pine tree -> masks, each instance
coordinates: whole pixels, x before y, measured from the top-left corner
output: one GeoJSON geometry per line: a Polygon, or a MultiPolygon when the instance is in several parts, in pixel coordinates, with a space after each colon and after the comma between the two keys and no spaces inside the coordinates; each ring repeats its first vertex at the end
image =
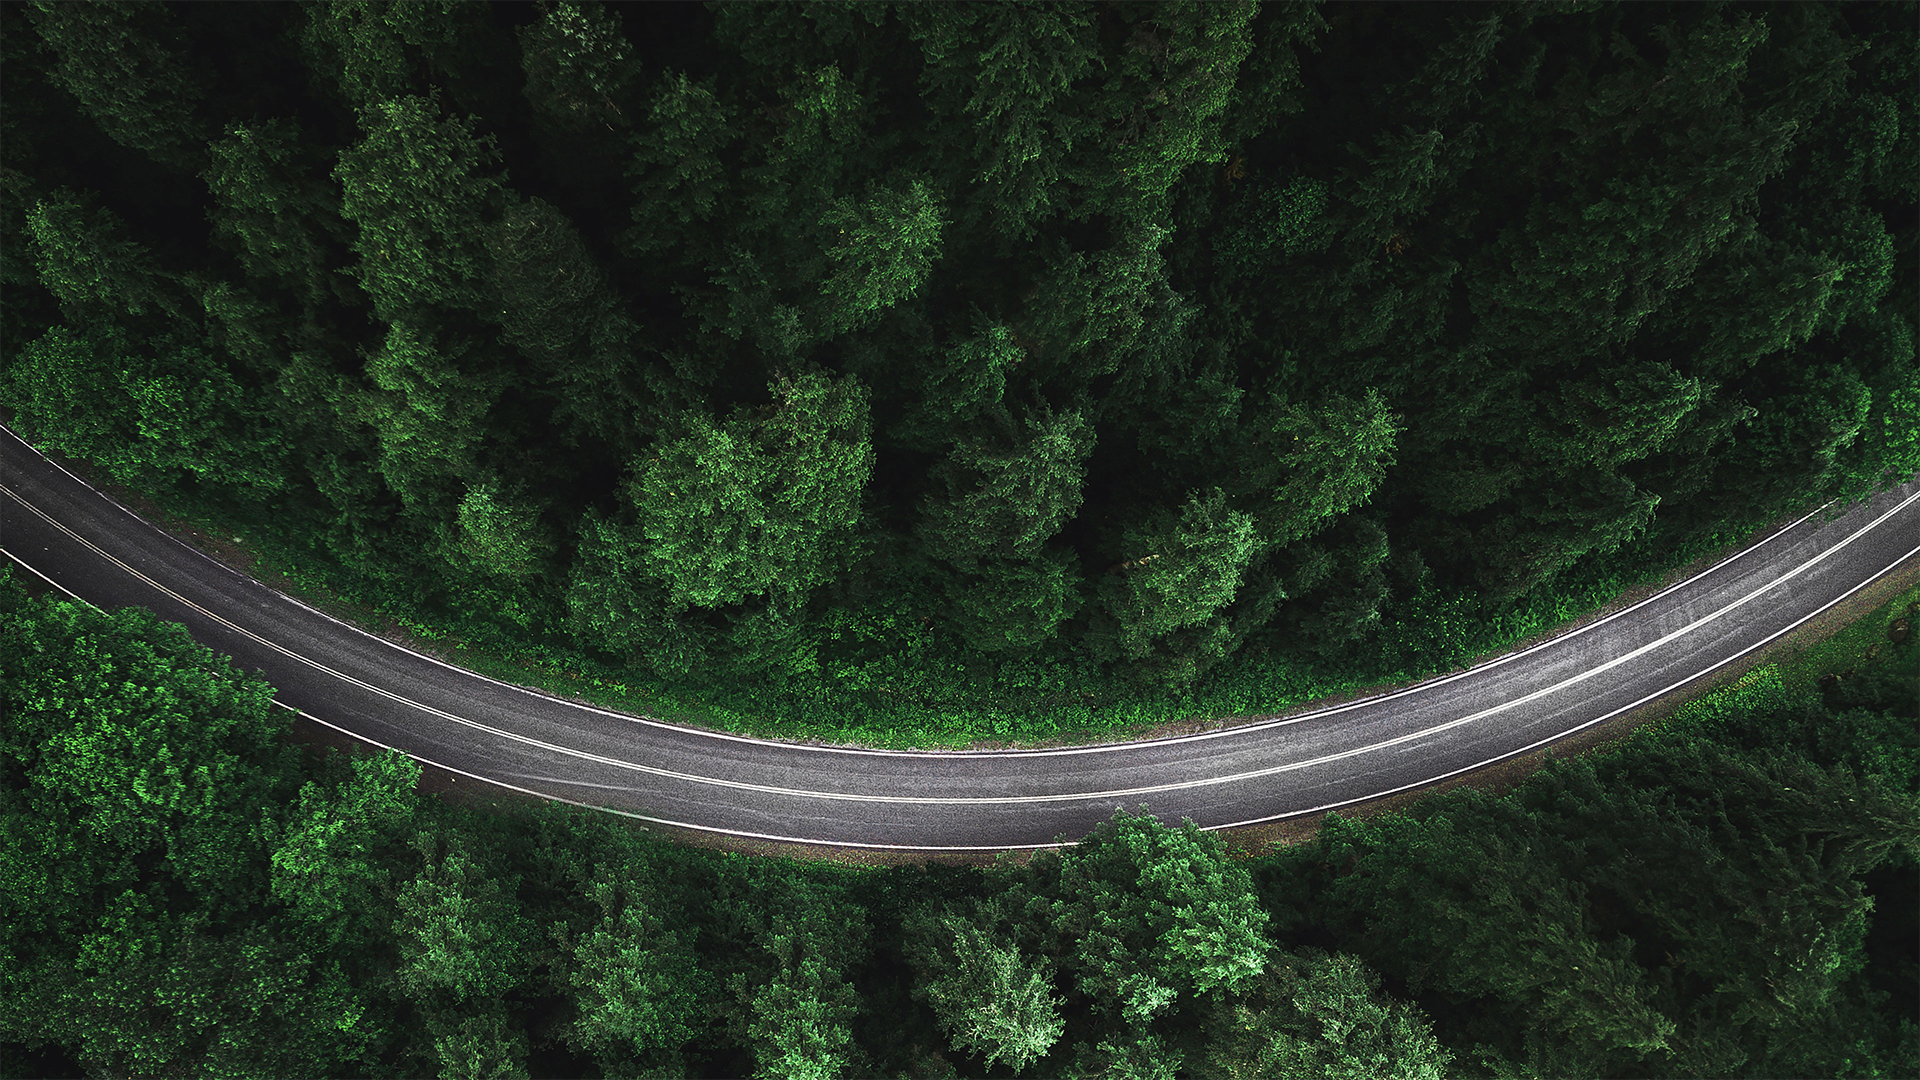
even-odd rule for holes
{"type": "Polygon", "coordinates": [[[209,129],[195,111],[211,80],[193,68],[165,40],[177,34],[164,5],[109,0],[81,5],[38,0],[29,7],[35,31],[59,59],[52,71],[53,80],[76,99],[83,112],[113,139],[173,168],[192,172],[204,165],[209,129]]]}
{"type": "Polygon", "coordinates": [[[472,119],[440,119],[437,99],[404,96],[370,105],[360,116],[365,139],[342,155],[334,174],[344,189],[343,212],[359,229],[353,246],[361,261],[355,272],[380,318],[389,322],[433,306],[477,311],[484,303],[482,285],[486,275],[485,224],[504,209],[504,176],[485,171],[500,157],[491,140],[476,136],[472,119]]]}
{"type": "Polygon", "coordinates": [[[341,193],[325,180],[324,164],[329,156],[306,142],[291,122],[274,120],[254,124],[234,123],[224,137],[210,144],[210,164],[203,174],[217,205],[209,212],[216,240],[235,249],[249,275],[294,291],[310,306],[331,296],[350,303],[354,297],[344,277],[333,272],[335,245],[345,246],[351,235],[341,214],[341,193]]]}
{"type": "Polygon", "coordinates": [[[856,382],[807,374],[773,383],[774,402],[754,414],[743,408],[721,426],[698,414],[685,418],[682,433],[662,439],[654,454],[637,464],[624,493],[634,511],[637,535],[644,538],[644,572],[667,585],[671,606],[718,607],[769,593],[803,595],[828,578],[830,561],[858,518],[860,496],[872,469],[866,393],[856,382]]]}

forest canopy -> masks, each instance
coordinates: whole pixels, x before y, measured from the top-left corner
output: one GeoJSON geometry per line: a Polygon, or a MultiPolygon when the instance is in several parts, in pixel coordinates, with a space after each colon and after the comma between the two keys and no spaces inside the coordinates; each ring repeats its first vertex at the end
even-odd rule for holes
{"type": "Polygon", "coordinates": [[[1920,470],[1915,5],[1909,4],[726,3],[716,5],[397,3],[184,4],[38,1],[0,7],[4,36],[0,402],[27,435],[130,484],[235,508],[413,604],[648,671],[781,687],[924,645],[957,665],[1049,659],[1109,667],[1147,693],[1193,684],[1227,663],[1346,654],[1451,598],[1510,603],[1641,537],[1708,534],[1900,481],[1920,470]]]}

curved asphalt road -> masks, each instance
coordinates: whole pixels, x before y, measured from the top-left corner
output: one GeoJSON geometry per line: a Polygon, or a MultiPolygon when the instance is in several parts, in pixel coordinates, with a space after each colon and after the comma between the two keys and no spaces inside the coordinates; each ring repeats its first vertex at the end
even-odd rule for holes
{"type": "Polygon", "coordinates": [[[320,722],[455,772],[537,795],[608,809],[656,823],[760,839],[863,848],[978,851],[1049,846],[1060,836],[1078,837],[1123,805],[1217,829],[1305,815],[1420,786],[1523,752],[1625,712],[1757,649],[1920,554],[1920,477],[1827,524],[1812,514],[1706,571],[1619,613],[1530,649],[1400,691],[1288,718],[1161,740],[1048,750],[985,752],[898,752],[797,745],[701,731],[581,706],[468,673],[366,634],[229,570],[150,526],[0,428],[0,550],[56,585],[105,609],[140,604],[187,625],[196,639],[265,674],[282,702],[320,722]]]}

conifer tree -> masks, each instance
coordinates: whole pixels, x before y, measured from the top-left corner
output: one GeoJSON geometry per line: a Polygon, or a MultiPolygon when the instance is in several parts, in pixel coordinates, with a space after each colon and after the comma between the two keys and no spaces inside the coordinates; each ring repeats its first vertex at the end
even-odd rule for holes
{"type": "Polygon", "coordinates": [[[177,170],[194,170],[204,165],[209,129],[195,111],[211,80],[194,69],[166,40],[177,33],[165,5],[109,0],[79,5],[40,0],[29,7],[35,31],[59,59],[52,71],[53,80],[76,99],[83,112],[111,138],[177,170]]]}

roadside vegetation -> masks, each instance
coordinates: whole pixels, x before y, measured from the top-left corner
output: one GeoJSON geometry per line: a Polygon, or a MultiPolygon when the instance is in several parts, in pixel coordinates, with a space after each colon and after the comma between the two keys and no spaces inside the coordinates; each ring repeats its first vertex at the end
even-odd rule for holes
{"type": "Polygon", "coordinates": [[[404,756],[309,752],[284,739],[290,713],[271,704],[271,689],[142,609],[109,612],[24,592],[8,573],[0,590],[0,1076],[1103,1077],[1898,1077],[1920,1073],[1920,658],[1914,589],[1856,624],[1818,666],[1762,667],[1612,748],[1552,765],[1499,796],[1466,789],[1356,821],[1330,814],[1310,840],[1251,858],[1236,857],[1215,835],[1123,813],[1069,849],[986,865],[850,866],[708,850],[670,841],[613,816],[555,804],[451,802],[416,793],[420,768],[404,756]]]}
{"type": "Polygon", "coordinates": [[[1332,692],[1427,675],[1586,613],[1628,588],[1830,499],[1847,501],[1920,472],[1914,5],[1158,5],[209,4],[33,3],[4,6],[5,158],[0,174],[0,409],[30,439],[262,553],[292,581],[498,674],[674,718],[759,733],[894,746],[1088,739],[1193,718],[1267,712],[1332,692]]]}

